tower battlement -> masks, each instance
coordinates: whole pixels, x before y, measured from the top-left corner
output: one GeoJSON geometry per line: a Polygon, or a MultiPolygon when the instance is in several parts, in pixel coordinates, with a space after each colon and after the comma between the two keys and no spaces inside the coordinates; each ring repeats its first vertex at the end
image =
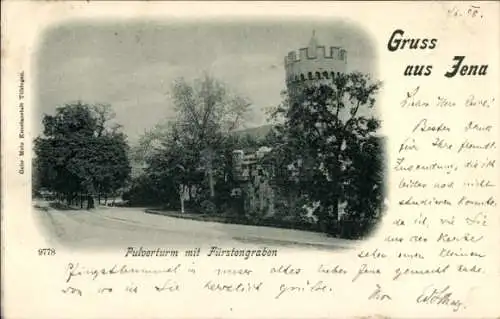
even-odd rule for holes
{"type": "Polygon", "coordinates": [[[307,82],[319,80],[330,79],[339,73],[345,73],[347,64],[347,51],[341,47],[335,46],[330,46],[318,45],[314,32],[308,46],[297,50],[290,51],[284,58],[284,62],[286,74],[286,80],[288,85],[297,82],[307,82]]]}
{"type": "Polygon", "coordinates": [[[287,65],[304,61],[316,59],[318,60],[327,59],[332,59],[336,60],[345,61],[347,57],[346,50],[340,47],[332,46],[328,47],[322,46],[317,46],[314,51],[309,48],[301,48],[297,50],[290,51],[284,59],[285,66],[287,65]]]}

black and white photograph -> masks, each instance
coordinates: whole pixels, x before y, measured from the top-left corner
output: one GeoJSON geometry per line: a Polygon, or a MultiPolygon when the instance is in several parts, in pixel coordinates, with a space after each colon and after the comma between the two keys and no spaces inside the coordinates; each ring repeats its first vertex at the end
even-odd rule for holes
{"type": "Polygon", "coordinates": [[[145,318],[199,319],[204,318],[251,319],[256,318],[498,318],[500,221],[498,212],[499,74],[499,2],[408,2],[330,1],[326,2],[42,1],[2,1],[2,101],[1,146],[2,318],[100,319],[145,318]]]}
{"type": "Polygon", "coordinates": [[[179,21],[149,21],[113,22],[80,21],[55,25],[43,33],[35,60],[35,106],[33,120],[32,192],[34,212],[47,237],[71,248],[100,248],[147,244],[165,244],[176,246],[225,244],[332,249],[351,248],[372,235],[382,218],[387,200],[385,189],[385,153],[378,99],[383,84],[378,78],[378,61],[369,32],[350,22],[339,20],[233,20],[179,21]]]}

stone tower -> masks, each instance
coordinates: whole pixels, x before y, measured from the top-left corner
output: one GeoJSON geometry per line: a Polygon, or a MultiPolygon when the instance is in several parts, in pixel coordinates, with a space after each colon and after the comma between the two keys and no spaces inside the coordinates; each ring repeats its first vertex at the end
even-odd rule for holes
{"type": "Polygon", "coordinates": [[[319,45],[314,30],[308,46],[309,47],[301,48],[297,51],[290,51],[284,59],[286,74],[286,81],[287,87],[291,93],[298,84],[307,85],[317,83],[326,82],[332,79],[337,73],[346,73],[347,59],[347,51],[340,47],[319,45]]]}

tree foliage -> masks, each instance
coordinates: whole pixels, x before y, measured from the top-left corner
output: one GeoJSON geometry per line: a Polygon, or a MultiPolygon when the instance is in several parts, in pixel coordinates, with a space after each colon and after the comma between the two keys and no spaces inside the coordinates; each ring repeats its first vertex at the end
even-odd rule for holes
{"type": "MultiPolygon", "coordinates": [[[[284,93],[283,103],[272,114],[273,128],[262,141],[251,135],[236,134],[235,131],[244,119],[249,104],[245,99],[232,94],[225,84],[207,76],[190,83],[182,79],[175,82],[172,88],[172,101],[176,111],[176,118],[145,133],[140,142],[142,155],[147,164],[145,175],[134,181],[129,197],[162,203],[177,208],[186,196],[200,210],[208,214],[234,210],[233,190],[240,189],[242,198],[246,197],[249,184],[235,179],[233,175],[233,150],[244,149],[246,154],[255,152],[261,146],[271,147],[271,153],[260,159],[257,170],[272,179],[264,181],[272,188],[274,215],[265,216],[255,211],[232,217],[245,222],[278,225],[311,229],[319,228],[329,233],[339,235],[338,225],[342,223],[353,227],[342,227],[342,237],[363,237],[373,224],[373,220],[380,216],[384,196],[383,179],[384,167],[383,142],[377,135],[380,123],[369,110],[374,107],[376,95],[380,88],[380,83],[371,81],[368,76],[358,73],[338,75],[328,83],[290,87],[290,91],[284,93]],[[312,208],[314,217],[308,213],[312,208]]],[[[242,212],[245,202],[241,200],[242,206],[235,205],[242,212]]]]}
{"type": "Polygon", "coordinates": [[[148,154],[142,158],[147,164],[146,173],[158,189],[168,189],[170,195],[164,194],[164,203],[179,202],[181,187],[185,187],[191,198],[195,198],[199,201],[210,197],[210,189],[214,190],[218,181],[221,183],[227,180],[230,173],[230,161],[233,148],[237,143],[232,132],[238,129],[244,121],[250,104],[248,100],[232,92],[225,84],[206,74],[201,78],[190,83],[183,79],[179,79],[173,83],[171,92],[172,102],[176,113],[174,119],[156,127],[143,135],[140,140],[139,154],[148,154]],[[176,197],[170,196],[173,190],[178,193],[176,197]]]}
{"type": "Polygon", "coordinates": [[[85,194],[88,199],[88,208],[93,208],[94,204],[92,196],[103,194],[112,194],[122,187],[130,173],[126,136],[120,132],[120,127],[112,122],[114,115],[109,105],[89,105],[79,102],[57,107],[55,115],[45,115],[43,119],[44,130],[42,136],[35,138],[36,169],[38,186],[65,196],[66,200],[70,202],[79,194],[85,194]]]}
{"type": "Polygon", "coordinates": [[[362,187],[372,188],[381,184],[381,175],[379,166],[366,169],[378,159],[382,151],[376,147],[374,134],[380,126],[380,121],[366,113],[359,111],[373,108],[376,94],[380,88],[380,83],[370,81],[369,76],[359,73],[338,75],[328,83],[295,87],[285,94],[284,102],[276,109],[273,115],[275,119],[281,119],[281,124],[277,124],[274,138],[276,145],[272,155],[281,175],[282,184],[314,203],[318,203],[315,213],[324,229],[334,234],[339,215],[339,207],[342,202],[348,201],[348,213],[358,212],[371,205],[362,199],[372,200],[363,196],[370,192],[362,187]],[[367,149],[362,150],[359,148],[364,145],[367,149]],[[367,152],[369,147],[373,151],[367,152]],[[359,175],[361,171],[366,175],[359,175]]]}

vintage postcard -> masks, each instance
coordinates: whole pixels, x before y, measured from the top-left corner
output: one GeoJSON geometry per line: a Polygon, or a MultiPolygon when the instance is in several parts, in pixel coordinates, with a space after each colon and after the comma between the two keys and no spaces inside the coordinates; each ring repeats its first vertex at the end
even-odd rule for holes
{"type": "Polygon", "coordinates": [[[499,318],[500,306],[499,110],[500,4],[496,2],[209,2],[2,1],[1,185],[2,189],[2,315],[6,318],[479,318],[499,318]]]}

